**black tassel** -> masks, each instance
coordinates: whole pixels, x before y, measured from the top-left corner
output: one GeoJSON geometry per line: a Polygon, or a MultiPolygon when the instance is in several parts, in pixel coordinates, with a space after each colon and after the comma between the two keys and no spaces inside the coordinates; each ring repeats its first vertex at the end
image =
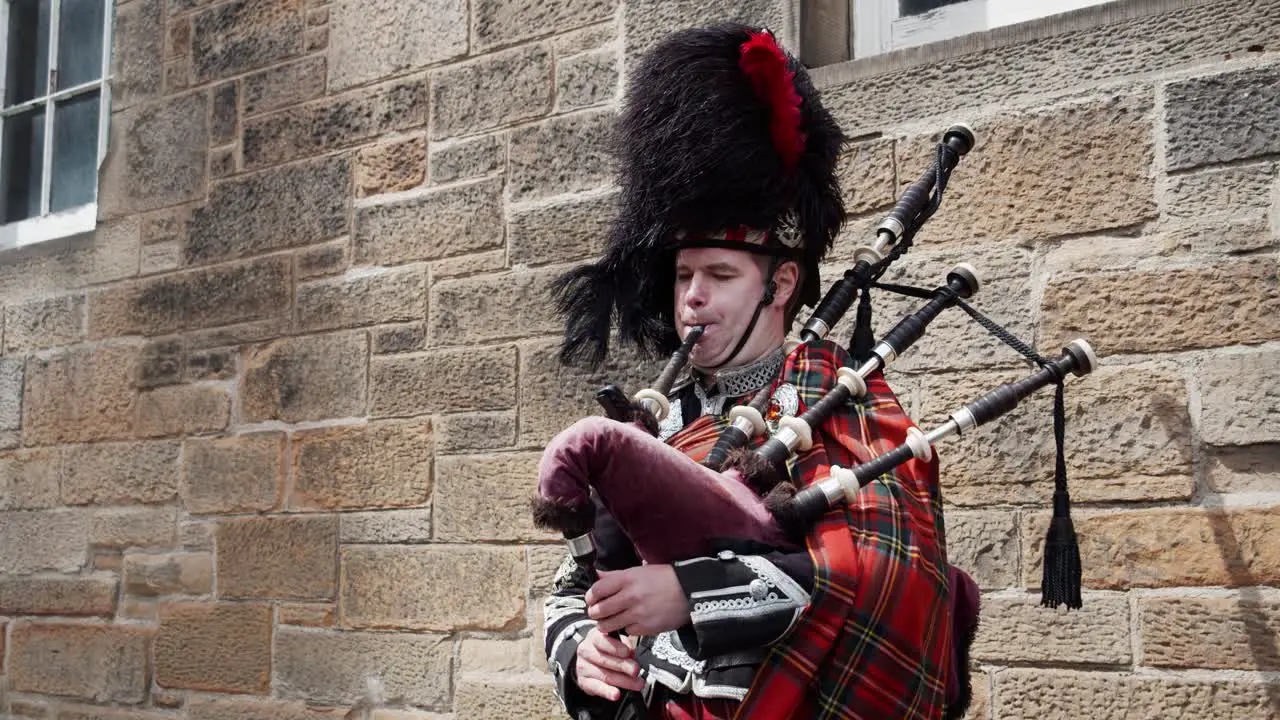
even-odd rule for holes
{"type": "Polygon", "coordinates": [[[1054,423],[1056,448],[1055,484],[1053,517],[1045,540],[1042,582],[1042,605],[1054,608],[1064,604],[1073,609],[1081,608],[1082,565],[1077,537],[1070,514],[1070,501],[1067,484],[1064,446],[1065,423],[1064,387],[1060,379],[1055,392],[1054,423]]]}
{"type": "Polygon", "coordinates": [[[856,314],[856,322],[851,344],[849,351],[856,363],[860,365],[870,358],[875,341],[872,325],[872,309],[869,288],[863,287],[860,291],[860,299],[856,314]]]}

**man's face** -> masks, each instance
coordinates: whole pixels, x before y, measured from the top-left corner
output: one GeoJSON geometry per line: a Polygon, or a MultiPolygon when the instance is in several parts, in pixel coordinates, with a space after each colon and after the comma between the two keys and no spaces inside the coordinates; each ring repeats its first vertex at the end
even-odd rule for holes
{"type": "Polygon", "coordinates": [[[705,325],[705,333],[692,351],[690,359],[695,366],[716,367],[727,360],[747,327],[763,294],[764,286],[763,268],[755,256],[747,252],[718,248],[682,249],[677,255],[674,305],[677,331],[682,339],[690,326],[705,325]]]}

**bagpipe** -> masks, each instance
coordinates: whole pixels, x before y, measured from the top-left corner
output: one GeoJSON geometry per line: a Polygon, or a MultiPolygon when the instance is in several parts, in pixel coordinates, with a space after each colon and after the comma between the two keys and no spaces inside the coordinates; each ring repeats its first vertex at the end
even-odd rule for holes
{"type": "MultiPolygon", "coordinates": [[[[1048,386],[1056,386],[1055,427],[1059,453],[1059,473],[1054,516],[1046,546],[1042,603],[1080,607],[1080,563],[1065,490],[1062,391],[1067,376],[1085,376],[1099,365],[1086,340],[1071,341],[1056,358],[1044,358],[963,302],[981,290],[977,271],[962,262],[933,291],[914,291],[926,301],[875,343],[870,342],[869,292],[873,288],[895,289],[877,282],[889,265],[910,248],[916,234],[939,207],[951,172],[976,143],[972,131],[960,124],[946,130],[931,164],[877,227],[874,241],[855,249],[853,266],[828,290],[799,334],[785,345],[787,357],[826,337],[861,295],[851,366],[838,368],[835,385],[800,415],[779,417],[774,434],[756,443],[769,432],[764,417],[775,384],[767,382],[750,400],[729,410],[729,423],[701,464],[672,449],[658,459],[681,472],[629,466],[625,447],[619,447],[607,467],[556,467],[556,458],[545,458],[533,511],[536,525],[563,533],[573,558],[591,577],[597,552],[593,536],[597,500],[610,512],[646,563],[667,563],[714,553],[716,539],[732,538],[784,549],[803,548],[805,535],[830,511],[854,500],[863,487],[913,459],[929,462],[936,444],[948,437],[968,433],[1009,413],[1027,397],[1048,386]],[[912,426],[902,444],[853,468],[833,467],[827,478],[800,489],[791,480],[788,464],[813,446],[815,434],[831,416],[867,395],[867,379],[910,350],[943,311],[958,306],[1039,367],[1024,379],[998,386],[953,412],[944,423],[926,432],[912,426]]],[[[652,386],[627,397],[617,386],[605,386],[596,395],[607,417],[590,419],[586,432],[612,432],[620,444],[652,442],[660,423],[671,411],[669,395],[702,331],[696,326],[687,333],[652,386]]],[[[964,572],[953,567],[951,577],[977,588],[964,572]]]]}

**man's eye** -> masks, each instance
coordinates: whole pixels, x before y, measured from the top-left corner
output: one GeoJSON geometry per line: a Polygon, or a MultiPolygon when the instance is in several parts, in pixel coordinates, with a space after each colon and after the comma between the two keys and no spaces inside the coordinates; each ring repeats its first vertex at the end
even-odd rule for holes
{"type": "Polygon", "coordinates": [[[716,273],[718,274],[713,274],[713,278],[719,281],[728,281],[734,279],[736,276],[732,274],[722,273],[716,273]]]}

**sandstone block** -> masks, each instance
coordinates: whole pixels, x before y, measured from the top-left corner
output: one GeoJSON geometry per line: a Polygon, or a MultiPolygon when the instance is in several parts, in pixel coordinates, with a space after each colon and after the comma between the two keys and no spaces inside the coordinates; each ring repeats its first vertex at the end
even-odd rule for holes
{"type": "MultiPolygon", "coordinates": [[[[1280,575],[1280,556],[1273,544],[1265,541],[1280,523],[1280,513],[1273,508],[1248,508],[1222,510],[1170,509],[1091,513],[1073,512],[1074,525],[1079,539],[1085,586],[1100,589],[1125,589],[1134,587],[1229,586],[1267,585],[1280,575]]],[[[1042,575],[1043,545],[1049,514],[1029,514],[1023,518],[1024,555],[1024,583],[1027,588],[1038,588],[1042,575]]]]}
{"type": "Polygon", "coordinates": [[[1207,164],[1223,163],[1280,152],[1280,141],[1262,129],[1280,121],[1280,71],[1272,67],[1222,73],[1173,83],[1167,86],[1166,112],[1169,142],[1166,152],[1169,168],[1175,170],[1207,164]]]}
{"type": "Polygon", "coordinates": [[[60,487],[62,471],[62,456],[59,450],[52,448],[33,449],[0,454],[0,509],[19,510],[50,508],[60,504],[60,487]]]}
{"type": "Polygon", "coordinates": [[[157,596],[178,594],[187,595],[205,595],[213,592],[212,557],[211,553],[169,553],[157,555],[136,553],[127,553],[124,557],[123,570],[126,593],[136,596],[157,596]]]}
{"type": "Polygon", "coordinates": [[[484,50],[526,39],[550,34],[613,18],[618,0],[553,0],[549,2],[534,2],[527,0],[479,0],[472,5],[476,50],[484,50]]]}
{"type": "Polygon", "coordinates": [[[1201,396],[1200,434],[1205,442],[1217,445],[1245,445],[1267,442],[1280,442],[1280,351],[1240,354],[1219,354],[1201,364],[1197,373],[1201,396]]]}
{"type": "Polygon", "coordinates": [[[1016,586],[1020,578],[1018,569],[1019,557],[1019,527],[1017,514],[1011,511],[993,510],[972,511],[956,510],[946,512],[946,536],[948,556],[951,563],[971,575],[981,589],[1000,589],[1016,586]]]}
{"type": "Polygon", "coordinates": [[[424,125],[427,120],[427,81],[423,79],[398,81],[282,110],[269,115],[257,116],[246,120],[242,150],[245,168],[251,170],[319,154],[372,139],[383,134],[424,125]]]}
{"type": "Polygon", "coordinates": [[[0,615],[38,615],[111,617],[115,613],[117,581],[113,576],[96,574],[85,576],[37,575],[33,576],[0,576],[0,615]]]}
{"type": "Polygon", "coordinates": [[[556,195],[596,189],[611,180],[611,161],[607,148],[614,118],[613,111],[606,109],[554,118],[538,124],[518,128],[511,132],[508,168],[509,178],[508,193],[511,200],[516,202],[535,200],[556,195]]]}
{"type": "Polygon", "coordinates": [[[103,508],[94,510],[89,532],[89,542],[95,547],[120,549],[134,547],[171,547],[177,538],[177,510],[172,507],[153,507],[149,508],[103,508]]]}
{"type": "MultiPolygon", "coordinates": [[[[973,127],[981,142],[957,167],[941,210],[928,222],[929,242],[1024,239],[1033,240],[1125,227],[1157,216],[1150,170],[1153,160],[1152,97],[1150,91],[1134,90],[1112,97],[1062,105],[1029,114],[1015,114],[973,127]],[[1024,162],[1030,152],[1041,159],[1035,163],[1024,162]],[[1056,169],[1050,176],[1041,170],[1049,165],[1056,169]]],[[[939,137],[935,135],[902,143],[897,150],[901,190],[931,165],[939,137]]]]}
{"type": "Polygon", "coordinates": [[[242,79],[244,114],[248,116],[276,110],[319,97],[324,94],[326,74],[326,56],[315,55],[290,63],[277,65],[246,76],[242,79]]]}
{"type": "Polygon", "coordinates": [[[390,354],[420,351],[426,347],[426,330],[425,321],[404,324],[385,326],[374,329],[371,340],[371,352],[375,354],[390,354]]]}
{"type": "Polygon", "coordinates": [[[1265,218],[1269,210],[1270,192],[1275,180],[1275,168],[1269,164],[1214,169],[1170,178],[1168,194],[1162,213],[1163,220],[1170,225],[1217,225],[1235,216],[1247,216],[1265,218]]]}
{"type": "Polygon", "coordinates": [[[226,348],[217,349],[197,350],[191,353],[187,360],[187,366],[183,376],[185,382],[199,382],[213,380],[225,380],[235,375],[237,355],[236,349],[226,348]]]}
{"type": "Polygon", "coordinates": [[[617,192],[610,191],[605,194],[573,199],[551,205],[513,211],[507,229],[510,260],[514,264],[536,265],[576,261],[594,257],[603,250],[617,207],[617,192]]]}
{"type": "Polygon", "coordinates": [[[559,343],[539,342],[522,346],[520,356],[520,426],[519,445],[524,446],[542,446],[556,434],[587,415],[600,413],[593,394],[604,384],[615,383],[630,392],[649,386],[658,375],[665,360],[646,360],[624,352],[612,353],[600,369],[588,372],[563,366],[558,362],[559,343]]]}
{"type": "Polygon", "coordinates": [[[553,684],[549,676],[531,673],[499,679],[464,679],[459,682],[455,694],[455,717],[459,720],[479,720],[498,717],[517,717],[532,720],[552,720],[564,714],[563,708],[553,692],[553,684]]]}
{"type": "Polygon", "coordinates": [[[24,358],[19,357],[0,358],[0,392],[4,392],[0,400],[0,428],[16,430],[21,427],[22,411],[20,403],[23,389],[24,371],[24,358]]]}
{"type": "Polygon", "coordinates": [[[540,116],[550,111],[552,98],[552,59],[548,46],[540,44],[533,44],[485,56],[478,60],[450,66],[435,73],[432,80],[431,115],[432,140],[475,132],[540,116]]]}
{"type": "Polygon", "coordinates": [[[147,657],[153,631],[141,627],[67,624],[16,623],[11,630],[9,654],[9,685],[15,691],[64,696],[105,703],[140,703],[148,697],[147,657]]]}
{"type": "Polygon", "coordinates": [[[1158,667],[1269,670],[1280,668],[1280,654],[1273,639],[1280,625],[1280,604],[1270,592],[1262,596],[1251,590],[1247,595],[1200,597],[1140,597],[1138,607],[1141,619],[1142,655],[1144,664],[1158,667]]]}
{"type": "Polygon", "coordinates": [[[772,0],[630,0],[623,4],[622,24],[626,29],[626,55],[629,61],[639,53],[653,45],[674,28],[695,27],[724,22],[740,22],[769,27],[778,32],[783,43],[788,44],[789,11],[786,5],[772,0]]]}
{"type": "Polygon", "coordinates": [[[130,218],[103,221],[94,232],[92,241],[57,244],[33,252],[12,254],[0,268],[0,293],[10,302],[35,298],[47,294],[58,294],[95,283],[101,283],[136,276],[139,269],[139,218],[130,218]]]}
{"type": "Polygon", "coordinates": [[[559,59],[556,66],[556,110],[562,111],[592,106],[613,101],[619,91],[619,54],[617,48],[606,48],[559,59]]]}
{"type": "Polygon", "coordinates": [[[143,2],[123,5],[116,9],[113,33],[111,66],[112,80],[111,84],[113,109],[120,109],[159,96],[161,89],[164,34],[164,0],[146,0],[143,2]]]}
{"type": "Polygon", "coordinates": [[[516,404],[516,354],[514,348],[508,347],[431,352],[411,355],[375,356],[370,360],[370,413],[375,417],[420,415],[438,412],[454,412],[509,409],[516,404]]]}
{"type": "Polygon", "coordinates": [[[270,686],[272,642],[272,607],[265,604],[235,603],[177,603],[161,607],[159,631],[155,640],[156,683],[161,687],[182,688],[220,692],[241,692],[266,694],[270,686]]]}
{"type": "Polygon", "coordinates": [[[346,513],[340,514],[340,540],[344,543],[408,544],[429,542],[432,538],[432,511],[428,508],[419,509],[346,513]]]}
{"type": "Polygon", "coordinates": [[[346,205],[351,168],[351,160],[341,157],[328,157],[289,165],[215,184],[211,191],[208,203],[193,212],[185,254],[187,264],[216,261],[311,243],[341,235],[349,230],[346,205]]]}
{"type": "Polygon", "coordinates": [[[89,331],[91,340],[132,334],[159,335],[187,329],[222,325],[287,316],[290,308],[290,278],[291,264],[288,257],[279,256],[226,265],[192,270],[155,277],[101,291],[90,298],[89,331]]]}
{"type": "Polygon", "coordinates": [[[356,196],[361,198],[373,195],[407,190],[424,183],[427,169],[427,144],[425,136],[414,136],[403,140],[389,142],[365,148],[358,152],[356,163],[356,196]]]}
{"type": "Polygon", "coordinates": [[[301,0],[235,0],[200,12],[192,18],[192,64],[193,80],[200,83],[219,78],[227,77],[266,66],[301,52],[303,23],[301,0]]]}
{"type": "Polygon", "coordinates": [[[379,78],[402,73],[406,70],[435,64],[465,54],[468,48],[467,0],[429,0],[425,2],[401,3],[388,0],[363,1],[357,0],[338,0],[330,6],[330,16],[328,20],[331,67],[329,82],[335,89],[364,84],[379,78]]]}
{"type": "Polygon", "coordinates": [[[188,720],[340,720],[346,714],[340,709],[325,709],[311,707],[302,702],[285,702],[266,699],[242,697],[190,697],[185,704],[188,720]]]}
{"type": "Polygon", "coordinates": [[[154,341],[148,343],[141,348],[136,385],[144,389],[180,383],[183,379],[187,357],[185,344],[182,339],[154,341]]]}
{"type": "MultiPolygon", "coordinates": [[[[1150,500],[1188,498],[1192,490],[1191,428],[1186,387],[1181,371],[1169,365],[1104,367],[1070,385],[1066,393],[1068,432],[1067,465],[1074,501],[1150,500]]],[[[963,504],[986,504],[995,496],[1002,502],[1046,502],[1051,498],[1054,457],[1052,430],[1052,390],[1046,389],[988,427],[966,438],[954,438],[939,452],[944,461],[943,480],[951,501],[963,504]]],[[[926,376],[922,385],[924,427],[933,428],[949,414],[1002,383],[1025,376],[1025,371],[990,373],[967,373],[926,376]]]]}
{"type": "Polygon", "coordinates": [[[438,448],[442,452],[455,452],[471,450],[491,450],[511,447],[516,442],[517,420],[515,412],[490,412],[441,416],[436,423],[438,448]]]}
{"type": "MultiPolygon", "coordinates": [[[[174,271],[180,268],[183,254],[182,247],[177,241],[144,245],[141,249],[140,266],[140,275],[146,276],[174,271]]],[[[215,176],[219,177],[228,175],[232,172],[221,167],[226,162],[225,155],[219,151],[215,160],[211,160],[211,167],[220,170],[215,176]]]]}
{"type": "Polygon", "coordinates": [[[420,260],[430,260],[502,247],[502,227],[501,178],[444,189],[420,192],[385,203],[364,205],[357,208],[357,229],[354,237],[353,256],[356,264],[391,265],[420,260]]]}
{"type": "Polygon", "coordinates": [[[1128,665],[1131,660],[1128,599],[1121,594],[1085,594],[1081,610],[1051,609],[1040,606],[1039,594],[1013,596],[985,596],[982,601],[982,621],[971,652],[973,658],[979,661],[1005,665],[1030,662],[1107,664],[1128,665]]]}
{"type": "Polygon", "coordinates": [[[329,604],[300,603],[280,604],[278,612],[278,624],[311,627],[333,627],[335,620],[336,610],[334,606],[329,604]]]}
{"type": "Polygon", "coordinates": [[[241,386],[242,418],[251,422],[277,419],[288,422],[362,415],[366,405],[366,370],[368,351],[367,335],[362,332],[346,332],[326,335],[289,338],[254,348],[246,353],[244,376],[241,386]]]}
{"type": "Polygon", "coordinates": [[[385,323],[420,321],[427,316],[427,273],[423,266],[415,266],[322,280],[299,285],[297,289],[297,324],[300,331],[307,332],[385,323]]]}
{"type": "Polygon", "coordinates": [[[217,526],[217,522],[195,522],[180,522],[178,529],[177,545],[188,550],[212,551],[214,547],[214,542],[217,526]]]}
{"type": "Polygon", "coordinates": [[[50,356],[32,357],[27,364],[23,402],[23,442],[28,445],[101,440],[127,437],[132,433],[136,396],[132,386],[137,373],[138,349],[134,346],[114,346],[80,347],[50,356]]]}
{"type": "Polygon", "coordinates": [[[506,162],[507,135],[503,133],[495,133],[450,143],[432,143],[429,164],[432,183],[437,184],[447,183],[494,173],[504,169],[506,162]]]}
{"type": "Polygon", "coordinates": [[[550,534],[534,527],[528,502],[536,494],[537,468],[541,453],[517,453],[466,457],[443,457],[438,461],[437,488],[434,500],[436,532],[436,539],[453,542],[486,541],[533,541],[554,539],[550,534]]]}
{"type": "Polygon", "coordinates": [[[179,460],[181,445],[175,441],[100,443],[70,447],[65,450],[62,495],[63,502],[74,505],[93,504],[164,503],[177,497],[179,460]]]}
{"type": "Polygon", "coordinates": [[[217,86],[212,90],[212,113],[210,131],[210,142],[214,145],[220,145],[231,142],[236,138],[239,127],[239,90],[237,81],[230,81],[217,86]]]}
{"type": "Polygon", "coordinates": [[[226,388],[205,384],[167,386],[142,392],[138,397],[137,433],[143,437],[166,437],[180,435],[192,435],[222,430],[226,428],[230,418],[230,396],[226,388]]]}
{"type": "Polygon", "coordinates": [[[325,599],[333,597],[336,581],[336,547],[338,535],[337,517],[287,517],[274,516],[229,521],[219,525],[216,538],[217,554],[216,576],[219,597],[229,598],[325,599]]]}
{"type": "Polygon", "coordinates": [[[305,699],[309,702],[350,704],[358,701],[367,694],[367,677],[379,676],[385,696],[400,698],[402,702],[437,709],[446,709],[449,701],[449,682],[452,659],[452,644],[447,638],[438,636],[383,633],[302,631],[283,628],[277,632],[276,643],[275,687],[279,697],[305,699]]]}
{"type": "Polygon", "coordinates": [[[185,333],[185,337],[189,348],[192,352],[269,341],[291,333],[292,318],[287,315],[266,320],[201,331],[185,333]]]}
{"type": "MultiPolygon", "coordinates": [[[[115,709],[103,707],[80,706],[76,707],[66,706],[60,706],[56,716],[57,720],[165,720],[172,717],[172,715],[156,712],[149,712],[132,709],[115,709]]],[[[166,700],[164,694],[154,694],[151,701],[158,707],[166,707],[166,700]]],[[[37,717],[46,717],[42,715],[37,717]]]]}
{"type": "Polygon", "coordinates": [[[589,26],[556,35],[552,40],[553,49],[558,57],[565,57],[600,48],[617,40],[619,35],[617,25],[612,19],[589,26]]]}
{"type": "Polygon", "coordinates": [[[512,640],[464,639],[461,644],[458,671],[462,674],[480,673],[485,674],[511,674],[529,671],[530,639],[512,640]]]}
{"type": "Polygon", "coordinates": [[[341,273],[349,266],[350,254],[350,243],[348,238],[341,238],[335,241],[300,249],[295,254],[294,274],[298,281],[341,273]]]}
{"type": "Polygon", "coordinates": [[[430,263],[432,281],[456,277],[463,277],[481,274],[487,274],[508,268],[505,250],[496,250],[446,259],[430,263]]]}
{"type": "Polygon", "coordinates": [[[1071,717],[1156,719],[1167,717],[1171,709],[1184,716],[1213,720],[1269,716],[1274,710],[1266,683],[1224,679],[1213,680],[1143,677],[1125,673],[1095,673],[1034,669],[1009,669],[994,675],[995,694],[994,705],[999,718],[1034,720],[1071,717]]]}
{"type": "Polygon", "coordinates": [[[435,345],[461,345],[550,334],[559,330],[562,322],[555,313],[549,290],[551,282],[562,270],[549,269],[434,282],[429,307],[429,332],[435,345]]]}
{"type": "Polygon", "coordinates": [[[102,172],[100,216],[111,217],[150,210],[196,199],[204,192],[209,130],[209,101],[206,92],[194,92],[143,105],[134,106],[118,114],[112,121],[110,145],[118,151],[107,156],[102,172]]]}
{"type": "Polygon", "coordinates": [[[73,294],[29,302],[4,309],[4,352],[19,354],[50,347],[75,343],[82,340],[85,314],[85,295],[73,294]]]}
{"type": "Polygon", "coordinates": [[[423,420],[347,426],[299,432],[294,437],[293,447],[294,469],[294,488],[288,504],[295,509],[342,509],[423,505],[431,495],[433,440],[431,422],[423,420]]]}
{"type": "Polygon", "coordinates": [[[838,160],[837,174],[844,197],[846,209],[850,214],[868,212],[892,205],[897,201],[895,155],[895,142],[886,138],[853,144],[838,160]]]}
{"type": "Polygon", "coordinates": [[[285,437],[284,433],[270,432],[209,439],[189,439],[184,445],[184,464],[181,495],[188,511],[197,514],[232,513],[270,510],[276,507],[283,483],[285,437]]]}
{"type": "Polygon", "coordinates": [[[342,625],[354,628],[394,628],[414,630],[451,632],[464,629],[487,630],[510,630],[522,627],[525,621],[524,578],[525,567],[524,552],[518,548],[480,547],[351,546],[342,549],[342,625]]]}
{"type": "Polygon", "coordinates": [[[1206,486],[1209,491],[1222,493],[1243,492],[1270,492],[1280,488],[1280,443],[1254,446],[1210,448],[1205,459],[1206,486]]]}
{"type": "Polygon", "coordinates": [[[1203,267],[1164,271],[1113,273],[1049,281],[1043,305],[1044,331],[1050,346],[1084,334],[1100,353],[1161,352],[1265,341],[1280,336],[1280,292],[1277,281],[1277,266],[1272,259],[1256,258],[1203,267]],[[1086,298],[1111,297],[1104,311],[1086,298]]]}

